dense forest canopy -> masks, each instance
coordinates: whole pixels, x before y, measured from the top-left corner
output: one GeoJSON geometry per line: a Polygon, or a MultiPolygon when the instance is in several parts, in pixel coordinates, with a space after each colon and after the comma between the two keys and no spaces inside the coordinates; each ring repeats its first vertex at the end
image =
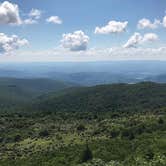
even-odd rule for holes
{"type": "MultiPolygon", "coordinates": [[[[49,166],[78,166],[125,166],[135,166],[139,165],[147,166],[151,165],[156,166],[165,166],[166,160],[166,101],[166,85],[149,82],[144,82],[136,84],[121,84],[103,85],[91,87],[71,87],[63,89],[53,92],[46,91],[46,93],[35,97],[26,99],[26,103],[19,106],[9,105],[9,107],[4,107],[1,104],[0,117],[0,165],[5,166],[11,165],[20,166],[38,165],[49,166]]],[[[30,85],[24,84],[24,89],[29,88],[30,85]]],[[[13,95],[19,96],[20,90],[13,95]]],[[[8,94],[7,98],[11,99],[8,94]]]]}

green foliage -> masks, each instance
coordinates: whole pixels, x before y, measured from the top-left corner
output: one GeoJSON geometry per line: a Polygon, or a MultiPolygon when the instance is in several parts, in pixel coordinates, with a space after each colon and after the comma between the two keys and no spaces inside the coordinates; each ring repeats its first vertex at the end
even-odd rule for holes
{"type": "Polygon", "coordinates": [[[160,117],[158,121],[159,124],[163,124],[164,122],[164,120],[160,117]]]}
{"type": "Polygon", "coordinates": [[[41,111],[32,113],[32,112],[27,113],[23,112],[15,113],[11,112],[1,113],[0,124],[1,135],[0,138],[0,165],[5,166],[20,166],[34,166],[38,165],[47,166],[75,166],[80,164],[80,162],[84,162],[84,165],[102,165],[107,166],[111,165],[126,166],[150,166],[159,166],[163,166],[165,161],[166,141],[166,113],[164,108],[156,110],[141,112],[136,111],[130,112],[118,111],[116,117],[114,112],[60,112],[62,111],[56,112],[41,111]],[[81,132],[76,128],[81,126],[81,132]],[[162,119],[163,123],[159,123],[159,119],[162,119]],[[86,146],[88,139],[88,147],[86,146]]]}
{"type": "Polygon", "coordinates": [[[33,104],[34,109],[54,111],[60,111],[58,110],[65,111],[110,111],[119,110],[130,111],[145,110],[149,110],[164,107],[166,107],[166,84],[160,84],[149,82],[133,84],[123,84],[101,85],[92,87],[88,87],[72,88],[58,93],[54,93],[48,94],[39,98],[37,102],[33,104]]]}
{"type": "Polygon", "coordinates": [[[19,107],[24,104],[33,100],[44,93],[52,92],[52,91],[56,92],[63,89],[74,86],[70,83],[66,83],[54,80],[48,79],[30,79],[6,78],[2,78],[1,76],[0,81],[0,108],[2,109],[7,108],[7,109],[11,107],[13,110],[13,107],[19,107]]]}
{"type": "Polygon", "coordinates": [[[77,130],[80,131],[84,131],[86,129],[84,125],[82,124],[80,124],[77,126],[77,130]]]}
{"type": "Polygon", "coordinates": [[[48,137],[49,136],[49,132],[47,130],[43,130],[39,132],[39,137],[48,137]]]}
{"type": "Polygon", "coordinates": [[[24,107],[20,108],[12,107],[0,110],[0,166],[89,166],[166,166],[166,118],[166,84],[144,83],[130,85],[125,84],[109,85],[105,85],[93,87],[81,88],[73,88],[59,92],[40,96],[32,107],[24,107]]]}
{"type": "Polygon", "coordinates": [[[90,160],[92,160],[93,157],[92,152],[89,147],[87,143],[85,150],[82,152],[81,161],[82,163],[86,162],[90,160]]]}

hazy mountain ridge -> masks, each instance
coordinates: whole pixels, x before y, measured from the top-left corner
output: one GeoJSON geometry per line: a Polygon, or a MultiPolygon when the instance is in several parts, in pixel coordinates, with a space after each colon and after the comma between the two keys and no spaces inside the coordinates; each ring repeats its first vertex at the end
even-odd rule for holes
{"type": "Polygon", "coordinates": [[[143,81],[166,82],[166,71],[165,67],[166,63],[165,61],[114,61],[110,62],[86,62],[88,63],[82,62],[64,62],[32,63],[26,63],[22,64],[18,63],[6,64],[1,64],[0,71],[0,76],[3,77],[29,78],[44,78],[58,80],[67,82],[71,82],[85,86],[90,86],[102,84],[119,83],[135,83],[143,81]]]}

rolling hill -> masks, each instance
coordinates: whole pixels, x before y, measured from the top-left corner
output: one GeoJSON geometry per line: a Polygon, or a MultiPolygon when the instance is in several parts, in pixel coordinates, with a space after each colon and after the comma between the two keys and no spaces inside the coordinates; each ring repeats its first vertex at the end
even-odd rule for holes
{"type": "Polygon", "coordinates": [[[166,106],[166,84],[162,84],[150,82],[143,82],[136,84],[118,84],[106,85],[102,85],[91,87],[85,87],[71,88],[67,90],[56,93],[52,93],[45,95],[40,96],[33,106],[38,109],[43,110],[49,110],[53,111],[55,110],[62,111],[60,110],[71,111],[99,111],[124,110],[151,109],[158,108],[166,106]]]}
{"type": "Polygon", "coordinates": [[[47,79],[27,79],[9,78],[0,78],[0,107],[3,107],[16,105],[26,103],[26,102],[31,100],[44,93],[48,93],[48,92],[61,90],[69,87],[74,86],[70,83],[66,83],[58,81],[47,79]]]}

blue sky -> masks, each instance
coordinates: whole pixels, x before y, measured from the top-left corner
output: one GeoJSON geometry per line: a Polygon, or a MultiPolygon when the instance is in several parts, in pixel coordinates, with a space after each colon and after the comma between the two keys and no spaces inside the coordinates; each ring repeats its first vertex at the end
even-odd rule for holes
{"type": "Polygon", "coordinates": [[[62,60],[60,61],[87,60],[111,60],[146,59],[166,59],[166,22],[164,22],[164,17],[166,21],[166,0],[141,0],[137,1],[131,0],[69,0],[71,1],[63,0],[36,0],[21,0],[23,1],[16,0],[4,1],[0,0],[0,33],[2,33],[0,40],[0,60],[13,61],[41,61],[45,60],[52,61],[62,60]],[[17,36],[17,45],[9,41],[13,40],[12,34],[17,36]],[[48,21],[49,17],[54,17],[54,23],[52,20],[48,21]],[[13,6],[17,7],[19,9],[12,10],[13,6]],[[57,17],[62,22],[60,23],[57,22],[57,17]],[[141,29],[138,25],[141,19],[141,29]],[[25,20],[29,20],[34,22],[28,23],[25,20]],[[7,42],[4,42],[7,36],[7,42]],[[97,26],[99,30],[95,30],[97,26]],[[13,14],[11,19],[11,13],[13,14]]]}

